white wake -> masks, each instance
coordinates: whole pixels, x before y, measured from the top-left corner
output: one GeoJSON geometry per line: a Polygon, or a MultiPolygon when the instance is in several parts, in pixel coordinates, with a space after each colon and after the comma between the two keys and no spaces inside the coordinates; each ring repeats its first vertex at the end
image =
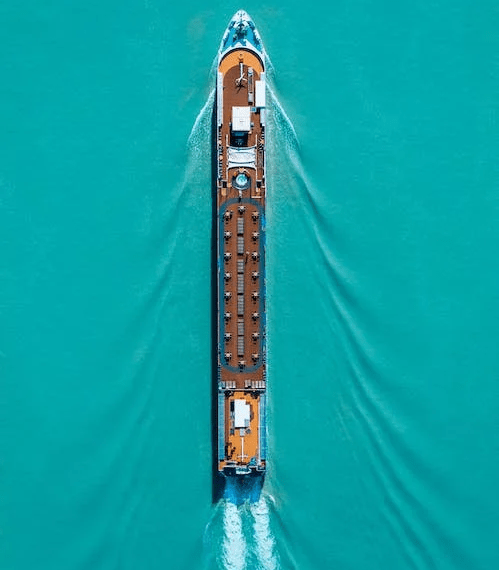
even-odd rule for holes
{"type": "Polygon", "coordinates": [[[251,504],[249,508],[253,521],[253,537],[254,539],[253,552],[258,562],[258,568],[262,570],[278,570],[279,566],[278,558],[276,550],[276,542],[270,526],[270,517],[267,499],[263,494],[257,503],[251,504]]]}
{"type": "Polygon", "coordinates": [[[222,555],[223,566],[224,570],[243,570],[246,568],[247,546],[243,531],[243,523],[240,510],[237,506],[227,502],[224,507],[223,518],[223,532],[222,555]]]}

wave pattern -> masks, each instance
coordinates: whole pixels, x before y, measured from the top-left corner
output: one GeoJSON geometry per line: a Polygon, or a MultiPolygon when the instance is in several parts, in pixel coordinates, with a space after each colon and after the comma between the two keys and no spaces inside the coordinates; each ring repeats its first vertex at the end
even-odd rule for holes
{"type": "Polygon", "coordinates": [[[263,494],[256,503],[246,502],[240,505],[235,504],[229,500],[224,499],[214,507],[214,515],[208,527],[205,538],[206,560],[205,568],[212,570],[280,570],[281,566],[277,549],[277,542],[272,529],[271,510],[271,499],[269,495],[263,494]]]}
{"type": "Polygon", "coordinates": [[[237,506],[229,502],[227,502],[223,510],[223,531],[222,556],[223,568],[227,570],[244,570],[246,566],[247,548],[246,539],[243,533],[243,522],[240,510],[237,506]]]}
{"type": "Polygon", "coordinates": [[[266,497],[263,495],[257,503],[249,506],[250,512],[253,520],[254,552],[258,563],[258,567],[264,570],[274,570],[279,567],[276,549],[276,541],[273,534],[270,523],[270,513],[266,497]]]}

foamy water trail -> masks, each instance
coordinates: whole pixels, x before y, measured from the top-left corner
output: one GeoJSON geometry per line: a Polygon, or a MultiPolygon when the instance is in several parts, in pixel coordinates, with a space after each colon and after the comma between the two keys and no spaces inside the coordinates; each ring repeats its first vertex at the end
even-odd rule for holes
{"type": "MultiPolygon", "coordinates": [[[[280,102],[276,93],[270,84],[268,88],[269,101],[267,129],[268,133],[267,161],[270,172],[275,172],[281,169],[290,169],[292,174],[304,183],[307,188],[310,188],[311,184],[305,171],[300,154],[300,147],[298,137],[292,122],[280,102]]],[[[270,186],[269,190],[270,194],[272,190],[270,186]]],[[[272,175],[270,182],[272,185],[272,175]]]]}
{"type": "MultiPolygon", "coordinates": [[[[215,93],[215,89],[212,89],[207,98],[205,103],[199,112],[195,120],[188,138],[186,161],[183,175],[179,183],[179,198],[185,200],[193,200],[203,194],[209,199],[211,195],[210,189],[211,171],[211,146],[212,142],[211,127],[212,116],[215,93]]],[[[187,202],[184,202],[182,206],[185,210],[187,202]]]]}
{"type": "Polygon", "coordinates": [[[264,53],[267,82],[267,89],[270,96],[270,117],[271,121],[285,127],[291,134],[291,138],[295,146],[298,147],[298,141],[295,129],[289,117],[283,108],[278,98],[274,85],[273,78],[275,74],[273,65],[268,54],[264,53]]]}
{"type": "Polygon", "coordinates": [[[278,570],[279,564],[276,549],[276,542],[270,526],[270,516],[267,497],[262,496],[257,503],[250,505],[250,512],[253,519],[253,536],[254,540],[253,551],[258,563],[258,568],[262,570],[278,570]]]}
{"type": "Polygon", "coordinates": [[[279,100],[277,95],[272,87],[268,86],[268,90],[270,97],[272,114],[270,118],[279,124],[279,126],[287,132],[286,142],[297,148],[298,146],[298,138],[294,127],[290,119],[279,100]]]}
{"type": "Polygon", "coordinates": [[[243,522],[240,510],[237,506],[227,502],[223,508],[223,532],[222,555],[222,561],[224,570],[243,570],[246,568],[247,546],[245,537],[243,531],[243,522]]]}
{"type": "Polygon", "coordinates": [[[197,158],[209,152],[211,141],[211,120],[215,95],[215,90],[213,87],[204,105],[198,114],[191,130],[188,140],[188,145],[190,153],[193,159],[197,158]]]}

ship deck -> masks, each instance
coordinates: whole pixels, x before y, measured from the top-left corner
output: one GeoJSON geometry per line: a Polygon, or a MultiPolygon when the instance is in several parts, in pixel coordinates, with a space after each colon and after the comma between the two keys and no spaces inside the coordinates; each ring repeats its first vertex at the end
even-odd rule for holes
{"type": "Polygon", "coordinates": [[[218,84],[218,105],[223,104],[219,120],[217,152],[218,177],[217,190],[219,280],[218,286],[219,373],[219,390],[224,393],[223,426],[223,446],[219,439],[219,469],[231,464],[246,465],[252,460],[260,462],[262,452],[259,434],[262,427],[260,414],[262,393],[266,390],[265,359],[265,158],[264,120],[262,110],[255,107],[255,84],[261,77],[263,66],[259,58],[249,50],[237,49],[226,55],[219,65],[222,82],[218,84]],[[251,107],[251,124],[244,136],[244,144],[234,140],[232,125],[234,107],[251,107]],[[244,400],[249,404],[251,412],[249,423],[244,429],[234,426],[233,400],[244,400]],[[250,182],[243,190],[237,185],[236,178],[240,173],[250,182]],[[243,75],[247,80],[238,81],[243,75]]]}

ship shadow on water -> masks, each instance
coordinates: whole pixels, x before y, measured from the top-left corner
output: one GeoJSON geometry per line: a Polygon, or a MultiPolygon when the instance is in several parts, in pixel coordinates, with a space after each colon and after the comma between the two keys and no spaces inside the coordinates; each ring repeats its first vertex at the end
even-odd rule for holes
{"type": "Polygon", "coordinates": [[[246,502],[255,503],[259,501],[261,494],[264,480],[264,476],[260,475],[249,475],[245,476],[225,477],[225,485],[223,494],[223,498],[233,504],[239,506],[246,502]]]}
{"type": "Polygon", "coordinates": [[[217,177],[216,135],[216,107],[213,103],[211,118],[211,190],[210,195],[212,207],[211,242],[211,277],[210,281],[211,293],[211,352],[212,356],[211,363],[211,429],[212,451],[212,502],[216,503],[222,498],[224,491],[224,478],[218,471],[218,412],[217,408],[218,384],[218,369],[217,365],[218,343],[217,316],[217,280],[218,276],[217,267],[217,210],[216,199],[217,177]]]}

